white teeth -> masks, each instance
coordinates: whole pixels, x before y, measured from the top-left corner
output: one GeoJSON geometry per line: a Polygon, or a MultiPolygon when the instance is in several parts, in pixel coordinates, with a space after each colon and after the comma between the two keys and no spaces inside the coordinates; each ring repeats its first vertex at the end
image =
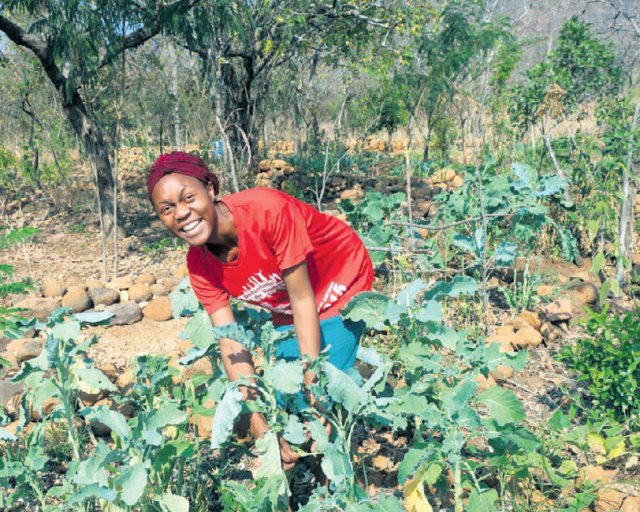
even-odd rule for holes
{"type": "Polygon", "coordinates": [[[188,224],[181,229],[184,232],[188,232],[192,230],[200,223],[200,218],[199,220],[193,221],[188,224]]]}

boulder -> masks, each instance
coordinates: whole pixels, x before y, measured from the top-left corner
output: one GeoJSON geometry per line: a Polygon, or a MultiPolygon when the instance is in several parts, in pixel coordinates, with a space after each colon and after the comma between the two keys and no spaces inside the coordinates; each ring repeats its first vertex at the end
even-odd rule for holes
{"type": "Polygon", "coordinates": [[[528,311],[523,311],[515,318],[525,323],[519,328],[523,328],[529,326],[534,329],[539,330],[542,324],[542,323],[538,314],[534,312],[528,311]]]}
{"type": "Polygon", "coordinates": [[[171,276],[163,278],[158,282],[163,286],[170,292],[179,284],[181,280],[178,278],[174,276],[171,276]]]}
{"type": "Polygon", "coordinates": [[[128,368],[121,374],[120,374],[116,380],[116,385],[121,389],[125,389],[134,384],[136,380],[136,376],[135,372],[132,368],[128,368]]]}
{"type": "Polygon", "coordinates": [[[32,339],[16,339],[9,343],[6,348],[6,352],[11,353],[15,359],[17,363],[21,363],[27,360],[35,358],[41,353],[43,344],[40,340],[32,339]]]}
{"type": "Polygon", "coordinates": [[[182,264],[175,270],[174,275],[176,277],[181,281],[184,278],[189,276],[189,273],[188,268],[186,264],[182,264]]]}
{"type": "Polygon", "coordinates": [[[542,334],[531,326],[527,326],[517,331],[515,338],[515,345],[522,347],[535,347],[541,344],[543,340],[542,334]]]}
{"type": "Polygon", "coordinates": [[[150,288],[147,284],[134,284],[128,289],[129,295],[129,299],[138,303],[148,301],[153,295],[150,288]]]}
{"type": "Polygon", "coordinates": [[[600,466],[586,466],[579,471],[579,474],[576,480],[576,486],[581,487],[586,482],[602,486],[611,483],[617,474],[617,470],[606,470],[600,466]]]}
{"type": "Polygon", "coordinates": [[[43,297],[62,297],[66,290],[65,284],[61,281],[56,279],[50,278],[44,278],[42,288],[42,293],[43,297]]]}
{"type": "Polygon", "coordinates": [[[24,386],[22,383],[16,384],[12,383],[10,379],[7,379],[0,381],[0,405],[6,410],[8,405],[12,400],[16,396],[20,396],[24,390],[24,386]]]}
{"type": "Polygon", "coordinates": [[[489,374],[486,378],[483,374],[479,374],[474,378],[478,385],[477,388],[477,392],[480,393],[490,388],[497,386],[495,379],[489,374]]]}
{"type": "Polygon", "coordinates": [[[157,297],[164,296],[168,295],[169,291],[161,284],[156,283],[149,286],[150,291],[152,292],[153,296],[157,297]]]}
{"type": "Polygon", "coordinates": [[[23,308],[31,311],[31,315],[41,321],[46,321],[53,311],[57,309],[60,305],[59,299],[53,298],[46,298],[28,297],[15,304],[15,308],[23,308]]]}
{"type": "Polygon", "coordinates": [[[61,400],[56,397],[51,397],[46,399],[45,399],[42,405],[42,417],[48,417],[52,413],[53,413],[56,408],[62,404],[61,400]]]}
{"type": "Polygon", "coordinates": [[[143,313],[145,317],[155,321],[166,321],[173,318],[170,301],[169,297],[161,297],[151,300],[148,305],[144,308],[143,313]]]}
{"type": "Polygon", "coordinates": [[[194,348],[194,346],[192,342],[188,340],[180,340],[178,343],[178,351],[179,349],[181,355],[186,355],[188,352],[194,348]]]}
{"type": "Polygon", "coordinates": [[[97,279],[91,278],[86,281],[86,286],[89,291],[94,288],[100,288],[104,287],[104,283],[97,279]]]}
{"type": "Polygon", "coordinates": [[[541,297],[548,297],[552,295],[556,289],[552,286],[548,285],[539,285],[536,290],[536,294],[541,297]]]}
{"type": "Polygon", "coordinates": [[[113,326],[120,325],[129,325],[137,322],[142,319],[142,312],[139,306],[134,301],[128,301],[107,306],[104,310],[112,313],[115,315],[109,319],[109,325],[113,326]]]}
{"type": "Polygon", "coordinates": [[[108,284],[107,282],[106,287],[111,288],[118,290],[127,290],[133,285],[133,281],[131,276],[123,276],[112,279],[108,284]]]}
{"type": "Polygon", "coordinates": [[[89,287],[88,293],[94,305],[97,306],[101,305],[108,306],[117,302],[120,300],[120,293],[116,289],[99,286],[100,287],[89,287]]]}
{"type": "Polygon", "coordinates": [[[572,305],[570,300],[566,299],[558,299],[544,306],[541,311],[548,321],[552,323],[567,321],[572,318],[572,305]]]}
{"type": "Polygon", "coordinates": [[[153,285],[156,281],[155,275],[148,273],[144,274],[142,274],[137,277],[134,283],[135,284],[153,285]]]}
{"type": "Polygon", "coordinates": [[[450,182],[450,186],[455,189],[459,188],[464,184],[464,180],[461,175],[456,175],[450,182]]]}
{"type": "Polygon", "coordinates": [[[598,303],[599,293],[598,289],[594,283],[590,282],[582,282],[571,286],[569,289],[576,293],[580,295],[584,304],[594,304],[598,303]]]}
{"type": "Polygon", "coordinates": [[[596,512],[604,512],[619,511],[629,495],[630,492],[634,492],[632,488],[626,488],[627,486],[613,484],[611,487],[606,487],[599,490],[594,506],[596,512]]]}
{"type": "Polygon", "coordinates": [[[114,364],[110,362],[103,362],[96,365],[96,367],[106,375],[112,383],[116,382],[119,375],[118,370],[114,364]]]}
{"type": "Polygon", "coordinates": [[[620,512],[640,512],[640,497],[636,496],[630,496],[626,497],[621,507],[620,508],[620,512]]]}
{"type": "MultiPolygon", "coordinates": [[[[192,424],[196,426],[197,430],[197,434],[200,439],[204,440],[208,440],[211,438],[212,430],[213,415],[208,415],[194,414],[191,419],[192,424]]],[[[210,399],[206,399],[203,404],[203,407],[207,409],[211,409],[215,406],[215,402],[210,399]]]]}
{"type": "Polygon", "coordinates": [[[91,307],[91,299],[85,289],[81,287],[71,287],[64,296],[61,302],[62,306],[70,308],[75,314],[86,310],[91,307]]]}
{"type": "Polygon", "coordinates": [[[557,327],[552,324],[548,322],[544,322],[541,327],[540,332],[544,338],[548,342],[553,342],[559,337],[560,333],[557,327]]]}
{"type": "MultiPolygon", "coordinates": [[[[506,353],[513,352],[513,349],[510,338],[506,336],[494,334],[494,335],[487,337],[485,341],[487,345],[494,343],[500,343],[500,353],[506,353]]],[[[495,381],[500,382],[512,377],[514,372],[513,368],[502,365],[500,365],[490,371],[490,375],[495,381]]]]}
{"type": "Polygon", "coordinates": [[[87,286],[82,278],[75,274],[70,274],[65,280],[64,285],[65,285],[67,289],[74,287],[81,287],[85,288],[87,286]]]}

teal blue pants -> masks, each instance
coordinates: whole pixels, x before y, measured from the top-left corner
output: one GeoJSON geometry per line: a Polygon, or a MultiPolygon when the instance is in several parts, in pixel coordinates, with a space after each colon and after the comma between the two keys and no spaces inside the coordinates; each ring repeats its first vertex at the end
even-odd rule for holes
{"type": "MultiPolygon", "coordinates": [[[[360,339],[364,331],[364,322],[353,322],[349,320],[343,320],[340,314],[320,321],[321,339],[321,351],[330,346],[328,353],[328,361],[340,370],[345,371],[351,368],[354,364],[360,339]]],[[[291,331],[292,336],[280,342],[276,349],[276,358],[289,361],[300,359],[300,354],[297,337],[295,336],[293,324],[275,328],[279,331],[291,331]]]]}

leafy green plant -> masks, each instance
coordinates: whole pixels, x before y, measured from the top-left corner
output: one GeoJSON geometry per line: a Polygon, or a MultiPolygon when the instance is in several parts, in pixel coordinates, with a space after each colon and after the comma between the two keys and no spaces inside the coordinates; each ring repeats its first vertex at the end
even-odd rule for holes
{"type": "Polygon", "coordinates": [[[606,305],[600,313],[591,311],[585,325],[587,337],[580,339],[574,344],[563,349],[559,354],[560,359],[578,374],[578,381],[586,385],[585,397],[590,405],[585,410],[588,416],[595,418],[603,416],[619,421],[632,420],[640,414],[640,395],[638,391],[640,380],[640,321],[636,313],[628,313],[622,316],[610,315],[606,305]]]}

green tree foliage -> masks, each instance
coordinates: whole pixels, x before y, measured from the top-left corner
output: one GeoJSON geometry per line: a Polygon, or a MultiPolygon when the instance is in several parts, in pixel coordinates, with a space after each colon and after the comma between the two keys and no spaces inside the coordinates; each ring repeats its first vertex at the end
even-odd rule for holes
{"type": "Polygon", "coordinates": [[[598,101],[604,97],[616,95],[622,86],[622,71],[610,44],[600,41],[593,33],[589,25],[574,16],[563,25],[556,46],[543,62],[526,71],[526,83],[513,88],[514,103],[511,112],[513,120],[525,131],[530,124],[535,124],[544,109],[556,117],[562,112],[558,110],[574,111],[579,105],[592,101],[598,101]],[[555,92],[551,90],[555,85],[555,92]]]}

